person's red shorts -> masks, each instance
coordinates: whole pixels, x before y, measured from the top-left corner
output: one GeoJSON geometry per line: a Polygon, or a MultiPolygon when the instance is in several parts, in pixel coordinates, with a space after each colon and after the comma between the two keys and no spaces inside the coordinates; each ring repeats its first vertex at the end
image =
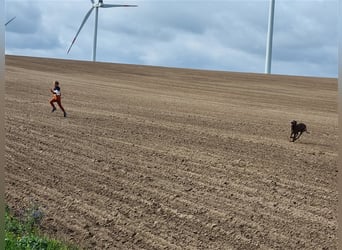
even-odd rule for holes
{"type": "Polygon", "coordinates": [[[53,95],[52,100],[50,101],[55,102],[59,102],[60,104],[61,100],[61,96],[59,95],[53,95]]]}

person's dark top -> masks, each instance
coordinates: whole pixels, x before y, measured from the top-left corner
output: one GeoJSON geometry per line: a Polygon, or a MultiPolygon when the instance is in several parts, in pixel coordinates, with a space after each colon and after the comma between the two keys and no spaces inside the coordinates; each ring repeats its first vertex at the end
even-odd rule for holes
{"type": "Polygon", "coordinates": [[[54,93],[59,96],[60,95],[61,95],[60,87],[59,86],[55,86],[53,90],[54,93]]]}

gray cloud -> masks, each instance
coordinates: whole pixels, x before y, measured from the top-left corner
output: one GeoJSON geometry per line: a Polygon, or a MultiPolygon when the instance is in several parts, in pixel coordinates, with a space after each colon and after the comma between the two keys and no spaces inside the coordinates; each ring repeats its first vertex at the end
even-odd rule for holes
{"type": "MultiPolygon", "coordinates": [[[[100,9],[98,39],[98,61],[115,62],[219,70],[250,72],[260,73],[264,71],[269,0],[211,1],[196,0],[178,1],[126,0],[119,3],[138,4],[139,8],[100,9]]],[[[338,0],[319,0],[287,0],[285,1],[276,1],[275,24],[272,69],[272,73],[337,77],[337,12],[338,0]]],[[[91,60],[94,23],[94,14],[90,17],[79,36],[69,55],[65,53],[90,6],[90,1],[83,0],[65,1],[35,1],[21,0],[7,3],[7,17],[17,16],[16,20],[7,27],[6,42],[6,53],[31,55],[84,60],[91,60]]]]}
{"type": "Polygon", "coordinates": [[[337,19],[338,15],[337,10],[337,1],[314,1],[313,3],[306,1],[302,2],[295,2],[290,5],[285,3],[278,3],[278,17],[275,23],[274,44],[274,69],[280,71],[285,71],[280,68],[288,68],[294,74],[298,74],[302,71],[309,75],[316,75],[337,76],[337,65],[338,61],[337,50],[338,35],[337,19]]]}
{"type": "Polygon", "coordinates": [[[48,49],[46,50],[57,48],[61,45],[58,38],[58,34],[55,33],[53,27],[49,27],[45,21],[44,14],[39,5],[31,4],[23,1],[19,3],[15,1],[15,4],[7,4],[6,7],[7,15],[8,19],[15,16],[16,17],[10,24],[6,26],[6,47],[12,50],[25,50],[38,51],[48,49]]]}
{"type": "Polygon", "coordinates": [[[28,3],[23,2],[23,3],[15,5],[7,4],[6,7],[6,20],[8,20],[14,17],[16,17],[16,19],[9,24],[6,28],[6,32],[10,32],[26,34],[35,33],[39,28],[41,21],[41,14],[39,10],[36,6],[32,6],[28,3]],[[26,25],[21,25],[24,23],[26,25]]]}

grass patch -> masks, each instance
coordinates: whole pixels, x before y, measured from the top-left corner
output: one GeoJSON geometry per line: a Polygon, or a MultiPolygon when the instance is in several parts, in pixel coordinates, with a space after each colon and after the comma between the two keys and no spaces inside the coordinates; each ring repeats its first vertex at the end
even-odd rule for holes
{"type": "Polygon", "coordinates": [[[39,208],[35,206],[30,209],[24,212],[22,216],[15,216],[11,214],[10,209],[6,206],[5,217],[5,249],[8,250],[78,250],[78,248],[74,246],[55,240],[43,235],[39,232],[39,228],[41,221],[43,217],[43,213],[38,209],[39,208]]]}

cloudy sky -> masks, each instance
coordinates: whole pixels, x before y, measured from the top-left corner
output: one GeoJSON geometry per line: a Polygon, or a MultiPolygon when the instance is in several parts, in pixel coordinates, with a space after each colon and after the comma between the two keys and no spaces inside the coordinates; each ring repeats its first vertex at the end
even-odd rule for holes
{"type": "MultiPolygon", "coordinates": [[[[265,59],[269,4],[270,0],[185,0],[181,1],[175,0],[103,0],[109,4],[137,4],[138,8],[103,8],[99,10],[97,61],[121,63],[230,71],[263,73],[265,68],[265,59]]],[[[273,47],[272,72],[276,74],[333,77],[337,77],[338,71],[338,0],[276,0],[273,47]]],[[[89,18],[68,55],[67,51],[86,13],[91,7],[91,0],[6,0],[6,21],[15,16],[15,20],[6,26],[6,54],[82,60],[92,61],[92,54],[94,27],[94,12],[89,18]]]]}

